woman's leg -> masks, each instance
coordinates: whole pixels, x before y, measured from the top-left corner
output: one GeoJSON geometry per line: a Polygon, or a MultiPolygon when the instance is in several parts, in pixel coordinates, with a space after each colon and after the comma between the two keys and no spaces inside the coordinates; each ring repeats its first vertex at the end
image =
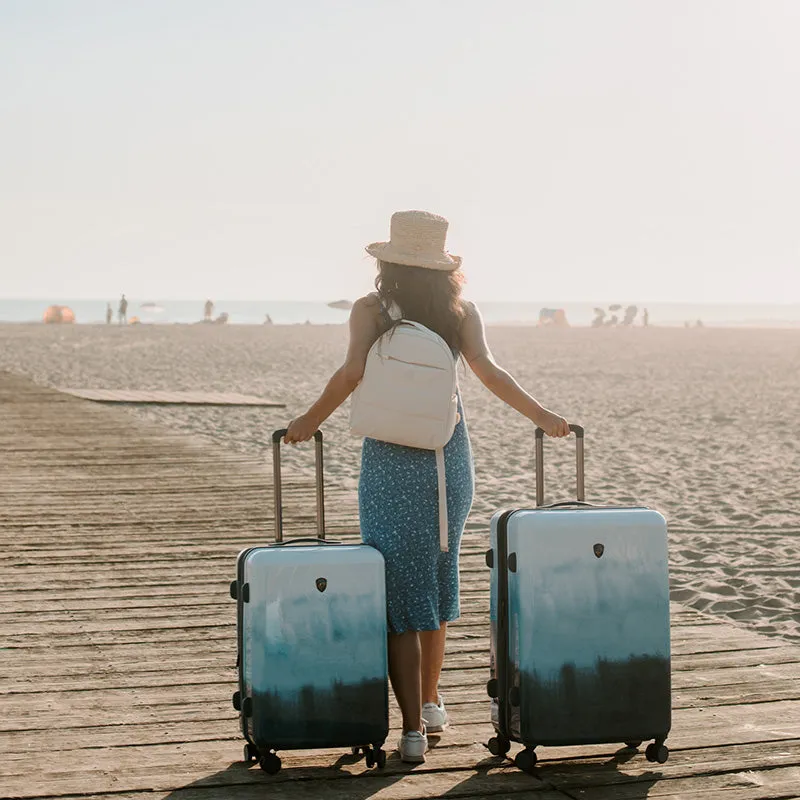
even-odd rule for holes
{"type": "Polygon", "coordinates": [[[438,703],[438,686],[444,658],[447,622],[441,622],[438,630],[419,631],[421,655],[421,697],[422,703],[438,703]]]}
{"type": "Polygon", "coordinates": [[[418,631],[408,631],[401,634],[388,634],[389,673],[393,689],[402,713],[403,721],[403,732],[422,731],[421,710],[422,705],[421,688],[421,661],[420,638],[418,631]]]}

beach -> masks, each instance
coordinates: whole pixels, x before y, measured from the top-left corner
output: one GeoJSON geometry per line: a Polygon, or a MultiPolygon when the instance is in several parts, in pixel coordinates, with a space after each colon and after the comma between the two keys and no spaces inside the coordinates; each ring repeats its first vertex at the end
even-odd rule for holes
{"type": "MultiPolygon", "coordinates": [[[[800,330],[697,328],[546,329],[523,327],[489,327],[488,338],[496,359],[545,405],[586,427],[586,500],[600,504],[640,504],[660,510],[669,521],[672,599],[767,634],[800,640],[800,483],[800,443],[796,434],[800,408],[800,330]]],[[[308,408],[343,357],[348,334],[346,325],[249,326],[151,325],[135,326],[0,324],[0,366],[52,387],[240,392],[286,403],[286,409],[148,407],[126,409],[178,431],[205,437],[230,449],[270,457],[271,432],[308,408]]],[[[464,366],[460,368],[460,380],[475,460],[476,496],[468,527],[487,531],[492,512],[503,507],[533,504],[533,426],[486,391],[464,366]]],[[[348,489],[357,488],[360,442],[348,433],[347,404],[325,423],[327,481],[348,489]]],[[[574,495],[574,441],[545,441],[546,501],[562,500],[574,495]]],[[[313,475],[312,451],[300,447],[288,453],[286,468],[313,475]]]]}

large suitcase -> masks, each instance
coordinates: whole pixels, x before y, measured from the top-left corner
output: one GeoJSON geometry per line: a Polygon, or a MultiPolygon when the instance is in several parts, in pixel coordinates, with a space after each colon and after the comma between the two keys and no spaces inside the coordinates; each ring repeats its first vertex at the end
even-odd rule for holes
{"type": "Polygon", "coordinates": [[[244,760],[257,760],[268,774],[278,773],[281,763],[277,750],[349,747],[354,754],[363,749],[368,766],[384,767],[386,757],[382,747],[388,734],[387,634],[384,557],[375,549],[365,545],[325,541],[322,434],[315,433],[317,501],[317,538],[283,541],[280,444],[286,430],[273,433],[276,544],[245,549],[238,555],[236,580],[230,586],[231,595],[237,600],[239,687],[233,698],[245,739],[244,760]]]}
{"type": "Polygon", "coordinates": [[[619,742],[633,748],[652,738],[644,753],[649,761],[665,762],[669,756],[665,741],[671,726],[669,598],[666,521],[658,512],[642,507],[599,507],[584,503],[583,427],[570,425],[577,438],[578,499],[544,506],[543,431],[536,429],[536,508],[497,511],[491,522],[491,548],[485,556],[491,571],[491,642],[489,694],[492,699],[492,720],[497,735],[488,742],[492,754],[507,755],[512,740],[525,745],[514,760],[526,772],[536,764],[535,747],[619,742]]]}

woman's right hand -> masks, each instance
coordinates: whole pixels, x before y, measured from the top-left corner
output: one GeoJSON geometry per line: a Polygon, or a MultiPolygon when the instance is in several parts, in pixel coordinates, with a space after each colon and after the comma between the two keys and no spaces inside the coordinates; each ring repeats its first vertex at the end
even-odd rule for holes
{"type": "Polygon", "coordinates": [[[310,415],[306,413],[295,419],[290,422],[283,440],[285,444],[294,444],[310,440],[314,435],[319,426],[317,422],[312,419],[310,415]]]}
{"type": "Polygon", "coordinates": [[[544,408],[541,417],[534,421],[544,430],[545,434],[551,437],[567,437],[570,433],[569,424],[566,419],[544,408]]]}

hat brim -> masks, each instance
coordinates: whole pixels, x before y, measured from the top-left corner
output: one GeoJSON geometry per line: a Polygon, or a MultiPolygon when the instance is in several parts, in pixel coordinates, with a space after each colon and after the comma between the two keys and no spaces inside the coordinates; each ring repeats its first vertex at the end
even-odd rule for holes
{"type": "Polygon", "coordinates": [[[366,251],[372,256],[381,261],[398,264],[443,271],[453,271],[461,266],[462,260],[460,256],[456,256],[443,252],[435,256],[420,254],[403,253],[393,248],[391,242],[376,242],[366,246],[366,251]]]}

